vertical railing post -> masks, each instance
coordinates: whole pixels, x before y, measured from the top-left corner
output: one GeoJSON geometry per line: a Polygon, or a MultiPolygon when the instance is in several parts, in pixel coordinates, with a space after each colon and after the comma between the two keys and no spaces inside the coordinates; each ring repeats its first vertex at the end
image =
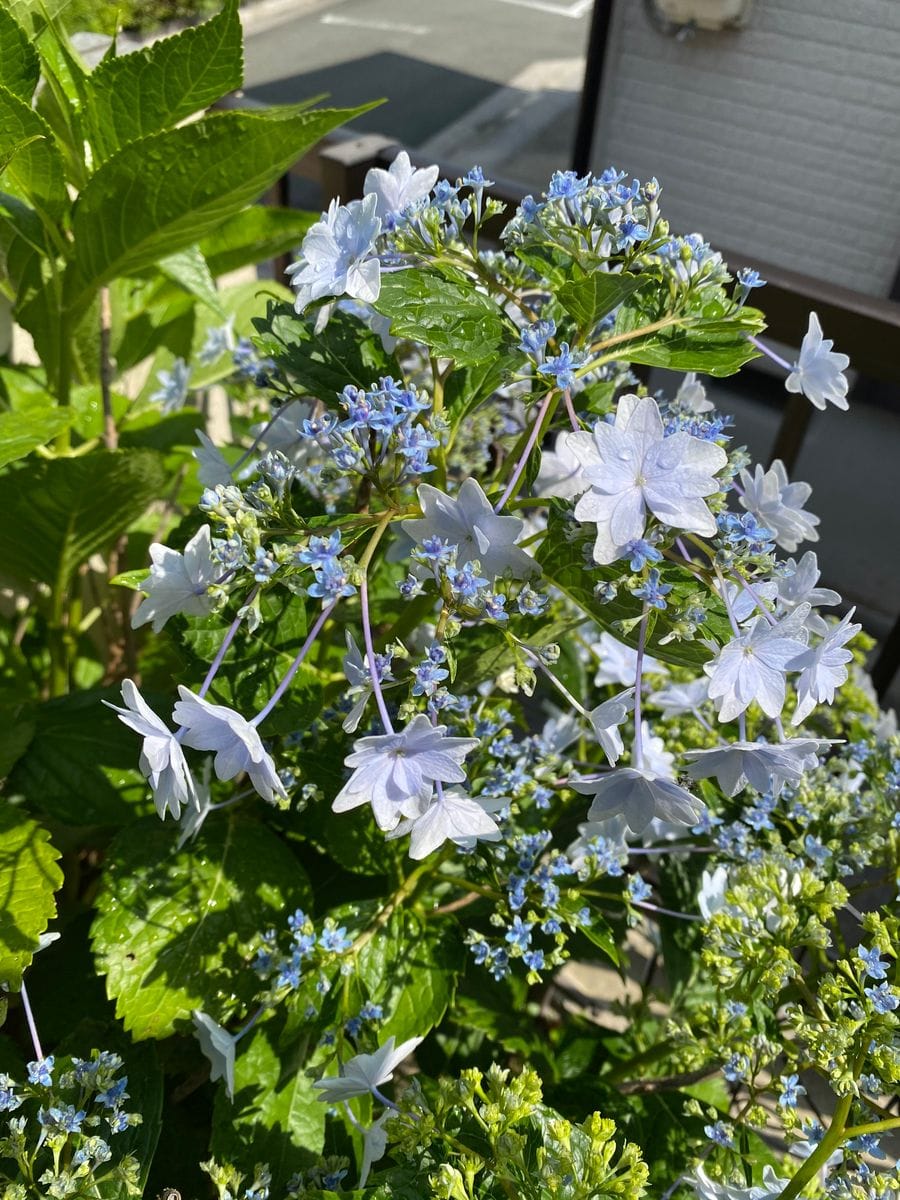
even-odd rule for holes
{"type": "Polygon", "coordinates": [[[583,175],[590,169],[591,155],[595,132],[602,80],[605,54],[614,0],[594,0],[587,43],[585,70],[571,161],[572,169],[577,175],[583,175]]]}

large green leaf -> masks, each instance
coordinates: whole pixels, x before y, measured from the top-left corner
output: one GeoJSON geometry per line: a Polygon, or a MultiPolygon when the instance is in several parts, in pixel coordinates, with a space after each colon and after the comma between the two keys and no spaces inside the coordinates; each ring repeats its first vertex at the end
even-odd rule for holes
{"type": "Polygon", "coordinates": [[[216,227],[259,197],[280,175],[331,129],[370,107],[297,111],[293,108],[272,109],[262,113],[233,111],[214,114],[193,123],[144,138],[123,148],[97,170],[79,196],[73,218],[76,258],[67,278],[67,296],[72,308],[82,306],[86,295],[115,276],[140,270],[212,233],[216,227]]]}
{"type": "Polygon", "coordinates": [[[41,117],[29,104],[0,84],[0,161],[5,162],[2,178],[2,190],[24,200],[51,221],[58,220],[68,204],[62,160],[56,146],[51,129],[41,117]]]}
{"type": "Polygon", "coordinates": [[[272,357],[297,390],[316,396],[324,402],[332,403],[348,383],[364,389],[371,387],[380,376],[399,373],[396,361],[383,350],[381,339],[352,315],[338,311],[333,313],[324,329],[316,333],[311,322],[298,316],[289,303],[269,303],[265,318],[252,321],[259,334],[254,340],[262,356],[272,357]]]}
{"type": "Polygon", "coordinates": [[[166,1037],[177,1028],[188,1028],[192,1009],[212,1010],[221,1020],[235,1004],[250,1005],[256,993],[257,981],[248,964],[262,931],[283,921],[285,911],[310,902],[305,876],[295,857],[267,827],[232,814],[210,818],[193,844],[177,852],[173,831],[153,818],[124,830],[111,845],[92,934],[98,970],[106,976],[108,995],[116,1000],[116,1012],[136,1040],[166,1037]]]}
{"type": "Polygon", "coordinates": [[[0,979],[16,987],[20,985],[23,970],[27,967],[38,945],[39,938],[56,912],[54,893],[62,885],[63,877],[57,863],[59,854],[50,842],[48,833],[23,810],[8,803],[0,802],[0,979]]]}
{"type": "Polygon", "coordinates": [[[47,407],[33,408],[23,412],[0,412],[0,467],[25,457],[36,448],[47,443],[68,427],[71,421],[71,414],[66,408],[47,407]]]}
{"type": "Polygon", "coordinates": [[[505,333],[513,331],[497,304],[483,293],[475,291],[474,285],[465,286],[425,270],[395,272],[382,277],[380,296],[374,307],[391,321],[391,333],[398,337],[405,337],[424,343],[436,357],[453,358],[458,366],[471,366],[497,354],[505,333]]]}
{"type": "Polygon", "coordinates": [[[298,1166],[298,1152],[321,1153],[324,1144],[326,1107],[319,1099],[311,1078],[304,1071],[304,1041],[294,1043],[286,1053],[280,1045],[280,1031],[284,1021],[277,1017],[257,1027],[240,1044],[235,1064],[235,1098],[229,1102],[223,1087],[219,1089],[214,1107],[212,1150],[215,1155],[249,1168],[262,1159],[268,1163],[276,1179],[283,1183],[298,1166]]]}
{"type": "Polygon", "coordinates": [[[378,1035],[383,1039],[393,1035],[398,1043],[414,1036],[423,1036],[439,1023],[452,1000],[465,957],[458,926],[453,920],[424,922],[420,917],[405,910],[401,910],[391,918],[386,928],[371,939],[359,955],[357,977],[365,993],[359,1000],[368,999],[383,1006],[385,1018],[378,1035]]]}
{"type": "Polygon", "coordinates": [[[38,56],[30,38],[6,7],[0,6],[0,84],[26,103],[30,102],[38,81],[40,70],[38,56]]]}
{"type": "MultiPolygon", "coordinates": [[[[628,362],[664,368],[681,372],[695,371],[719,377],[735,374],[746,362],[760,355],[741,327],[732,322],[722,321],[699,322],[688,329],[667,329],[644,340],[622,346],[622,358],[628,362]]],[[[747,332],[758,332],[752,328],[747,332]]]]}
{"type": "Polygon", "coordinates": [[[212,273],[216,277],[248,265],[255,265],[298,247],[310,225],[317,219],[315,214],[284,208],[255,205],[237,214],[219,227],[199,245],[212,273]]]}
{"type": "Polygon", "coordinates": [[[208,307],[219,317],[224,320],[225,315],[208,265],[202,253],[197,246],[192,246],[159,260],[155,267],[164,275],[208,307]]]}
{"type": "Polygon", "coordinates": [[[121,704],[118,689],[81,691],[40,704],[33,712],[33,734],[23,754],[18,758],[9,780],[8,792],[26,797],[30,805],[67,824],[75,826],[94,825],[121,826],[152,809],[148,787],[137,768],[140,742],[102,703],[104,699],[121,704]]]}
{"type": "Polygon", "coordinates": [[[119,452],[97,451],[81,458],[61,458],[21,467],[0,477],[0,508],[5,518],[0,524],[0,557],[6,573],[19,581],[64,586],[77,568],[93,554],[106,550],[161,493],[165,479],[159,456],[149,451],[119,452]]]}
{"type": "Polygon", "coordinates": [[[564,308],[573,317],[584,332],[589,333],[600,320],[623,302],[647,282],[647,278],[639,275],[618,274],[596,271],[582,278],[569,280],[558,291],[557,295],[564,308]]]}
{"type": "Polygon", "coordinates": [[[107,58],[89,75],[88,104],[92,143],[99,158],[106,159],[127,144],[170,127],[241,86],[243,75],[241,28],[236,0],[227,0],[222,11],[207,22],[124,55],[107,58]]]}
{"type": "MultiPolygon", "coordinates": [[[[638,646],[638,626],[624,629],[620,622],[634,622],[642,613],[642,601],[621,588],[612,600],[602,602],[593,591],[599,582],[617,582],[622,571],[614,566],[601,566],[591,562],[589,549],[592,541],[587,528],[584,537],[570,538],[571,530],[566,528],[564,510],[557,502],[551,508],[547,533],[536,556],[542,567],[545,579],[561,591],[600,628],[609,632],[620,641],[634,648],[638,646]]],[[[713,657],[713,652],[699,640],[663,642],[672,629],[665,613],[651,610],[646,646],[649,653],[659,660],[696,669],[713,657]]],[[[674,565],[666,564],[660,568],[663,581],[673,586],[670,600],[676,601],[697,590],[697,583],[693,576],[674,565]]],[[[731,639],[731,630],[723,604],[713,603],[701,634],[722,644],[731,639]]]]}

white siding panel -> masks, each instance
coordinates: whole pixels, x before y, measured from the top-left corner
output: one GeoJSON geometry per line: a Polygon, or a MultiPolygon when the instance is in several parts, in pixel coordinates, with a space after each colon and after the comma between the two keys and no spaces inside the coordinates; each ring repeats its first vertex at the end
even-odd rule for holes
{"type": "Polygon", "coordinates": [[[699,230],[713,243],[874,295],[887,295],[900,262],[900,1],[884,0],[755,0],[746,27],[717,34],[704,32],[684,41],[665,36],[648,21],[642,0],[616,0],[593,160],[596,169],[610,163],[644,179],[655,174],[663,185],[663,209],[676,231],[699,230]]]}

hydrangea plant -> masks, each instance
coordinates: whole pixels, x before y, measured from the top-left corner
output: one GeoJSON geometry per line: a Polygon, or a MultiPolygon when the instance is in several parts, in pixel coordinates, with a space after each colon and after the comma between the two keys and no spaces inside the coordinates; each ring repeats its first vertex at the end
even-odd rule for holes
{"type": "MultiPolygon", "coordinates": [[[[0,1174],[8,1196],[130,1195],[167,1188],[240,1200],[337,1195],[471,1199],[502,1197],[867,1200],[899,1192],[890,1140],[900,1070],[897,889],[900,744],[892,716],[880,712],[863,666],[869,640],[820,575],[809,486],[751,461],[706,379],[728,376],[768,349],[752,270],[735,274],[699,234],[675,235],[663,215],[658,181],[557,172],[542,194],[505,213],[479,167],[452,181],[402,154],[310,225],[287,276],[293,291],[261,285],[247,333],[228,312],[151,367],[143,398],[146,435],[198,410],[211,362],[231,393],[232,440],[198,429],[194,448],[163,442],[158,490],[87,547],[119,569],[93,620],[116,603],[128,624],[96,639],[83,605],[58,608],[73,576],[37,584],[3,659],[9,688],[22,679],[29,704],[3,742],[8,802],[0,815],[4,968],[15,1000],[0,1082],[0,1174]],[[684,376],[670,392],[648,389],[643,367],[665,367],[684,376]],[[63,883],[57,939],[31,964],[63,883]]],[[[846,357],[834,352],[814,315],[795,362],[782,361],[787,390],[846,408],[846,357]]],[[[48,468],[110,453],[76,438],[45,451],[48,468]]],[[[25,488],[39,510],[27,461],[0,479],[25,488]]],[[[75,250],[76,301],[61,311],[78,315],[89,290],[75,250]]],[[[104,67],[82,84],[98,106],[104,67]]],[[[84,213],[101,165],[74,204],[84,213]]],[[[61,364],[43,379],[58,400],[61,364]]]]}

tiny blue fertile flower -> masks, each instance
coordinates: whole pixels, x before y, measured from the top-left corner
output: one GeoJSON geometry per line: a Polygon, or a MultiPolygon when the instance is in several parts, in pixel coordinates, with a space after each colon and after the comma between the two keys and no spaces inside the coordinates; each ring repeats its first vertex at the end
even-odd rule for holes
{"type": "Polygon", "coordinates": [[[732,1149],[734,1145],[733,1139],[727,1125],[721,1121],[717,1121],[713,1124],[704,1125],[704,1133],[711,1141],[720,1146],[727,1149],[732,1149]]]}
{"type": "Polygon", "coordinates": [[[567,342],[561,342],[558,355],[549,357],[538,367],[539,373],[555,377],[557,386],[564,389],[572,387],[575,381],[575,371],[585,363],[586,357],[584,352],[571,350],[567,342]]]}
{"type": "Polygon", "coordinates": [[[876,1012],[882,1015],[895,1011],[900,1005],[900,996],[885,980],[874,987],[864,987],[864,992],[871,1002],[876,1012]]]}
{"type": "Polygon", "coordinates": [[[52,1075],[54,1064],[54,1056],[49,1056],[39,1060],[27,1063],[27,1070],[29,1083],[39,1086],[52,1087],[52,1075]]]}
{"type": "Polygon", "coordinates": [[[667,607],[666,595],[672,590],[672,585],[660,582],[660,572],[654,568],[649,571],[646,581],[638,587],[631,590],[631,594],[642,600],[651,607],[662,610],[667,607]]]}
{"type": "Polygon", "coordinates": [[[800,1096],[805,1095],[807,1090],[799,1083],[799,1077],[796,1073],[786,1076],[782,1076],[780,1080],[782,1090],[778,1102],[780,1106],[787,1108],[796,1108],[800,1096]]]}
{"type": "Polygon", "coordinates": [[[527,922],[523,922],[519,916],[515,916],[511,925],[505,936],[507,942],[523,951],[527,950],[531,943],[531,932],[533,925],[527,922]]]}
{"type": "Polygon", "coordinates": [[[856,956],[863,965],[865,975],[877,981],[887,979],[887,964],[881,960],[879,949],[873,948],[868,950],[861,946],[856,950],[856,956]]]}

